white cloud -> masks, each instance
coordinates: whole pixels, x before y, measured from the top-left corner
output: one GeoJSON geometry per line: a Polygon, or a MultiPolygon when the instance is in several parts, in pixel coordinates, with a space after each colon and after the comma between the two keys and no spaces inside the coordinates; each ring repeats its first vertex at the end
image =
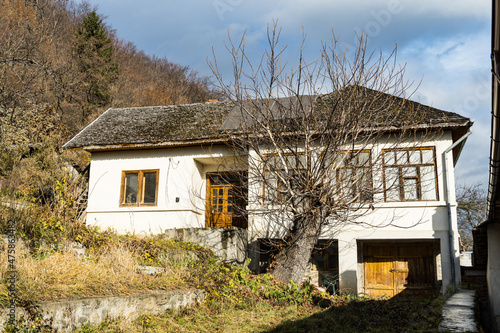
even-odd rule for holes
{"type": "Polygon", "coordinates": [[[242,0],[201,0],[171,1],[145,0],[141,2],[129,0],[89,0],[98,5],[101,13],[108,16],[107,22],[111,24],[121,38],[131,41],[148,54],[153,54],[190,67],[203,75],[212,75],[206,63],[206,57],[211,58],[213,46],[217,55],[221,71],[230,77],[232,69],[224,47],[228,31],[236,41],[246,30],[246,47],[251,58],[258,62],[265,46],[266,38],[266,24],[277,18],[283,27],[282,40],[289,46],[283,60],[292,62],[296,60],[302,36],[302,26],[308,35],[306,56],[311,60],[319,56],[321,41],[331,37],[332,29],[348,44],[354,44],[354,30],[367,30],[370,40],[369,47],[391,50],[398,41],[400,62],[407,63],[407,79],[417,82],[424,77],[416,98],[426,104],[476,119],[472,135],[466,145],[456,171],[462,182],[472,179],[486,183],[489,148],[490,80],[490,27],[491,3],[487,0],[425,0],[415,1],[393,0],[355,0],[351,1],[307,0],[246,1],[242,0]]]}

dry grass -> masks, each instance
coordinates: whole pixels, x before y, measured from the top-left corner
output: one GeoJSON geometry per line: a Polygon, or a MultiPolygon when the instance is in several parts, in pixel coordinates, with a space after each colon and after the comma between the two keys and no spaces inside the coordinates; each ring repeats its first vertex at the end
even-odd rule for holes
{"type": "Polygon", "coordinates": [[[74,331],[83,333],[104,332],[136,333],[143,332],[204,332],[209,333],[214,332],[243,333],[258,332],[273,333],[298,332],[302,333],[307,332],[321,333],[334,332],[352,333],[363,332],[381,333],[420,332],[436,332],[439,324],[442,304],[439,299],[434,301],[395,301],[355,300],[343,299],[338,297],[329,308],[323,308],[311,304],[299,305],[286,304],[280,306],[272,305],[263,300],[246,306],[236,306],[228,302],[217,305],[205,304],[196,307],[183,309],[179,311],[168,311],[160,315],[150,316],[143,316],[132,322],[128,322],[120,319],[106,321],[98,325],[86,325],[74,331]]]}
{"type": "MultiPolygon", "coordinates": [[[[149,290],[170,290],[186,287],[183,279],[187,271],[178,266],[174,273],[171,269],[168,273],[154,276],[142,274],[136,270],[139,263],[138,255],[123,244],[109,246],[97,254],[88,255],[80,258],[69,252],[55,252],[41,259],[34,258],[25,247],[17,246],[15,257],[15,267],[17,272],[16,285],[16,295],[19,299],[19,303],[33,302],[78,297],[129,294],[149,290]]],[[[0,266],[3,282],[0,286],[0,304],[7,304],[7,288],[5,279],[8,266],[6,250],[0,252],[0,266]]]]}

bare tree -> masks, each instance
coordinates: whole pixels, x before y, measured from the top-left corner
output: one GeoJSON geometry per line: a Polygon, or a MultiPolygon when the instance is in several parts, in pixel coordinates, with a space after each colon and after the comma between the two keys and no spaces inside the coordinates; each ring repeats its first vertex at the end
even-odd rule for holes
{"type": "Polygon", "coordinates": [[[72,25],[64,3],[50,0],[30,1],[20,1],[10,0],[2,3],[0,14],[0,140],[4,143],[40,142],[42,136],[48,135],[48,130],[60,125],[56,112],[60,111],[66,90],[66,86],[68,67],[68,59],[64,58],[65,51],[64,42],[72,25]]]}
{"type": "Polygon", "coordinates": [[[459,233],[460,233],[462,249],[466,251],[472,251],[473,245],[472,230],[479,224],[486,221],[486,217],[487,197],[484,189],[482,188],[480,183],[475,183],[471,185],[462,185],[457,188],[457,214],[459,233]]]}
{"type": "Polygon", "coordinates": [[[301,281],[315,245],[321,235],[331,235],[348,223],[361,224],[360,217],[373,210],[376,202],[436,198],[434,172],[424,175],[427,169],[421,168],[417,185],[416,168],[404,167],[413,159],[421,164],[434,161],[434,152],[408,149],[430,134],[421,131],[426,121],[426,108],[407,99],[412,96],[411,85],[403,79],[404,69],[396,63],[396,49],[386,58],[380,53],[367,53],[365,37],[359,35],[359,42],[353,51],[339,49],[335,35],[330,44],[323,44],[320,58],[312,62],[305,62],[301,48],[297,67],[288,66],[282,58],[285,47],[279,47],[280,30],[275,22],[268,30],[269,47],[259,64],[254,67],[246,53],[244,36],[238,44],[229,39],[227,48],[232,58],[234,79],[229,82],[222,76],[215,56],[209,64],[218,82],[218,87],[234,106],[227,116],[218,120],[219,127],[230,139],[228,144],[233,154],[244,157],[249,171],[241,173],[248,183],[248,200],[250,227],[256,228],[251,232],[263,232],[259,237],[277,240],[272,245],[277,249],[272,274],[282,281],[301,281]],[[407,178],[405,188],[401,182],[407,178]],[[326,90],[333,93],[320,94],[326,90]],[[384,157],[386,168],[382,169],[384,157]]]}

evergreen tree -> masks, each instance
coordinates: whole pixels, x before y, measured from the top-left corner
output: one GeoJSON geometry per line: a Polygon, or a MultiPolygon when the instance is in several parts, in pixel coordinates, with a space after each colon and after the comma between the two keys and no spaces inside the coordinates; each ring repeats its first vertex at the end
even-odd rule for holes
{"type": "Polygon", "coordinates": [[[86,15],[77,31],[77,37],[75,50],[78,60],[79,71],[84,75],[82,79],[84,91],[88,105],[82,119],[84,122],[91,106],[103,106],[109,103],[111,98],[109,85],[118,77],[118,67],[113,58],[113,49],[112,42],[101,19],[95,11],[92,11],[86,15]]]}

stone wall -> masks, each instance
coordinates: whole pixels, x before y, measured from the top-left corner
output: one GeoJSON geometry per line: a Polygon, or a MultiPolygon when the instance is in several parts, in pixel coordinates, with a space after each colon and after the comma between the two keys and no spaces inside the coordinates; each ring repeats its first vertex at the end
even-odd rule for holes
{"type": "Polygon", "coordinates": [[[487,231],[487,227],[483,225],[479,225],[474,228],[472,232],[473,236],[473,266],[478,269],[486,269],[487,262],[488,258],[488,246],[487,231]]]}
{"type": "Polygon", "coordinates": [[[229,228],[197,228],[171,229],[165,230],[164,233],[167,237],[180,241],[194,243],[213,251],[216,257],[223,261],[236,265],[240,265],[244,264],[247,257],[247,246],[248,234],[247,230],[235,227],[229,228]]]}
{"type": "MultiPolygon", "coordinates": [[[[62,332],[71,332],[75,327],[79,327],[86,323],[96,324],[101,322],[107,318],[120,318],[123,320],[132,320],[144,314],[158,314],[168,310],[175,310],[181,307],[190,306],[202,301],[206,298],[203,290],[178,290],[176,291],[160,291],[131,295],[126,295],[107,297],[94,297],[56,301],[44,302],[39,303],[39,308],[44,320],[49,323],[51,323],[52,329],[62,332]]],[[[8,309],[1,309],[0,314],[1,321],[0,329],[3,329],[8,320],[8,309]]],[[[18,308],[16,311],[16,317],[28,317],[25,310],[18,308]]]]}

